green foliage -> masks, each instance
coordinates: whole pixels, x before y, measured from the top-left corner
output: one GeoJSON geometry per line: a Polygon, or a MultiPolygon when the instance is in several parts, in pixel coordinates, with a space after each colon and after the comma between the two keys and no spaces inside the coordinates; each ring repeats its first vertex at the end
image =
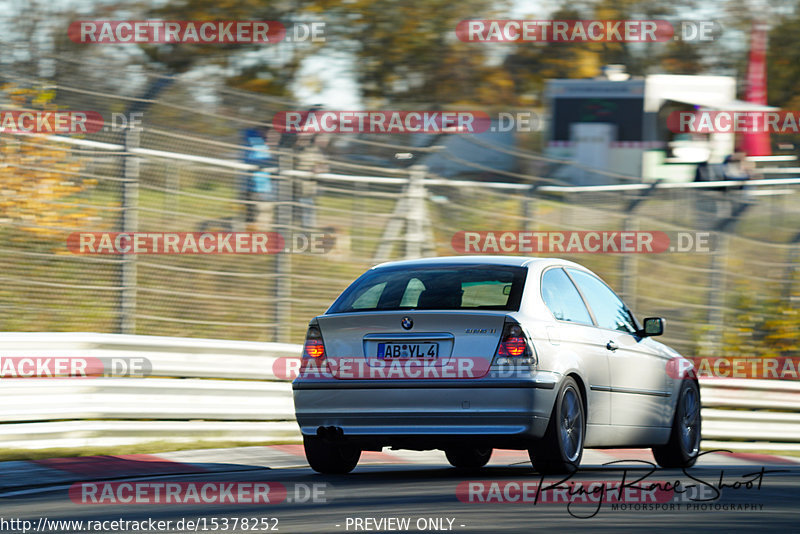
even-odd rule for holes
{"type": "Polygon", "coordinates": [[[355,57],[355,75],[363,95],[371,105],[387,102],[474,103],[490,104],[514,102],[513,85],[509,73],[499,65],[493,65],[487,60],[490,54],[498,51],[490,45],[460,42],[454,31],[461,20],[497,16],[509,5],[507,1],[468,0],[459,2],[447,0],[414,0],[403,2],[392,0],[355,0],[347,3],[323,2],[326,20],[331,30],[329,40],[332,49],[350,53],[355,57]]]}
{"type": "Polygon", "coordinates": [[[800,12],[791,17],[780,21],[769,31],[767,62],[768,98],[769,104],[789,109],[797,109],[800,104],[800,61],[800,35],[798,31],[800,24],[800,12]]]}
{"type": "MultiPolygon", "coordinates": [[[[514,78],[517,93],[541,94],[545,80],[556,78],[585,78],[598,76],[603,65],[623,64],[631,75],[642,75],[654,72],[663,72],[679,74],[695,74],[703,71],[702,54],[710,52],[709,48],[680,42],[662,43],[648,43],[633,47],[629,43],[607,42],[586,42],[560,43],[528,43],[521,45],[505,58],[505,66],[514,78]]],[[[655,0],[592,0],[572,3],[549,14],[547,18],[555,20],[630,20],[674,19],[681,10],[692,4],[691,0],[681,2],[667,3],[655,0]]]]}
{"type": "MultiPolygon", "coordinates": [[[[763,290],[750,283],[740,283],[733,290],[729,299],[729,306],[733,311],[728,314],[722,338],[724,356],[733,357],[752,358],[756,357],[773,358],[789,356],[800,356],[800,315],[797,309],[792,306],[787,296],[764,296],[763,290]]],[[[795,280],[794,287],[799,283],[795,280]]]]}

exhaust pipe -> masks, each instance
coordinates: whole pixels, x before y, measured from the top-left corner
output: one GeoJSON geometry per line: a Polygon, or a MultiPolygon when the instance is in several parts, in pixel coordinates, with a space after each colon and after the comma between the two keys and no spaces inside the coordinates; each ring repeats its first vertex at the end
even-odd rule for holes
{"type": "Polygon", "coordinates": [[[344,435],[342,427],[330,426],[326,427],[322,426],[319,426],[316,431],[316,435],[321,438],[333,441],[343,439],[344,435]]]}

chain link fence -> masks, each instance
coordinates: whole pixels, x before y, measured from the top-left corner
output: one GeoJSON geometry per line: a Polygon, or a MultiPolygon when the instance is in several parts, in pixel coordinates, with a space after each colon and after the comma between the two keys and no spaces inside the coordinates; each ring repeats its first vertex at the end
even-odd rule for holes
{"type": "MultiPolygon", "coordinates": [[[[615,231],[712,232],[713,250],[643,254],[557,254],[592,268],[623,294],[637,316],[666,316],[668,325],[665,341],[689,356],[726,352],[750,356],[797,353],[799,287],[797,270],[800,236],[800,187],[790,182],[765,186],[754,180],[745,188],[580,189],[553,185],[553,181],[524,174],[509,176],[509,183],[446,180],[415,166],[390,168],[329,155],[315,146],[274,147],[274,162],[262,167],[243,161],[242,129],[268,126],[276,111],[297,108],[291,102],[227,89],[202,80],[165,80],[156,98],[120,94],[102,71],[87,80],[84,69],[60,76],[58,85],[49,85],[24,72],[3,76],[2,108],[30,106],[36,95],[49,91],[60,109],[99,111],[105,118],[142,112],[144,129],[108,125],[94,134],[68,137],[0,133],[0,329],[8,331],[91,331],[301,343],[308,319],[322,312],[353,279],[375,262],[406,257],[454,254],[453,235],[463,231],[615,231]],[[131,232],[280,231],[284,236],[317,231],[335,238],[333,249],[323,255],[306,249],[297,253],[260,255],[78,255],[67,250],[66,239],[72,232],[131,232]],[[269,176],[270,194],[257,198],[246,194],[244,185],[258,171],[269,176]]],[[[162,79],[131,68],[131,73],[117,73],[139,88],[151,87],[162,79]]],[[[355,142],[401,152],[426,151],[375,138],[355,142]]]]}

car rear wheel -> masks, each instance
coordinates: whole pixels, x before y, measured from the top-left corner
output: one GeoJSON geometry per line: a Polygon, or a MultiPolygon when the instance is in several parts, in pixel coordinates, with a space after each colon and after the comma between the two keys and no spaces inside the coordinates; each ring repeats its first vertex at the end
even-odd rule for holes
{"type": "Polygon", "coordinates": [[[455,467],[465,469],[475,469],[480,468],[486,465],[490,459],[493,451],[493,448],[451,448],[445,450],[445,454],[450,464],[455,467]]]}
{"type": "Polygon", "coordinates": [[[659,466],[666,468],[681,468],[694,466],[699,454],[699,448],[701,436],[700,394],[698,385],[694,380],[684,379],[680,389],[674,415],[672,429],[668,443],[662,446],[653,447],[652,451],[659,466]]]}
{"type": "Polygon", "coordinates": [[[343,474],[348,473],[354,469],[360,459],[361,451],[360,449],[347,444],[331,442],[316,436],[304,436],[303,441],[306,459],[313,470],[320,473],[327,474],[343,474]]]}
{"type": "Polygon", "coordinates": [[[556,400],[545,435],[534,447],[528,450],[533,467],[541,474],[557,474],[572,473],[577,470],[581,460],[585,433],[585,418],[584,407],[580,391],[574,379],[568,377],[563,382],[556,400]]]}

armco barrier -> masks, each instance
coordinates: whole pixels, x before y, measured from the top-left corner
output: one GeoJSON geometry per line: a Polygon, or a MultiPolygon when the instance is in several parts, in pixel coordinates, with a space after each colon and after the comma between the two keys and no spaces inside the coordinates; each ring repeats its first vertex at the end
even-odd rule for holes
{"type": "MultiPolygon", "coordinates": [[[[149,378],[44,378],[0,379],[0,449],[39,449],[43,448],[128,445],[152,441],[187,442],[202,441],[277,442],[299,441],[299,431],[294,420],[290,381],[274,376],[273,363],[279,357],[299,357],[300,345],[183,338],[84,333],[0,333],[0,358],[26,356],[145,357],[153,367],[149,378]]],[[[703,447],[737,450],[800,450],[800,383],[774,380],[709,379],[701,381],[703,406],[703,447]]]]}
{"type": "Polygon", "coordinates": [[[199,441],[289,442],[299,440],[299,431],[294,417],[290,383],[275,376],[272,365],[279,357],[299,357],[301,349],[299,345],[181,338],[85,333],[0,333],[0,357],[55,356],[118,358],[145,357],[153,368],[148,378],[124,377],[94,378],[36,378],[0,379],[0,448],[39,449],[43,448],[126,445],[152,441],[189,442],[199,441]]]}
{"type": "Polygon", "coordinates": [[[701,379],[703,448],[710,449],[800,451],[800,382],[780,380],[726,379],[701,379]]]}

